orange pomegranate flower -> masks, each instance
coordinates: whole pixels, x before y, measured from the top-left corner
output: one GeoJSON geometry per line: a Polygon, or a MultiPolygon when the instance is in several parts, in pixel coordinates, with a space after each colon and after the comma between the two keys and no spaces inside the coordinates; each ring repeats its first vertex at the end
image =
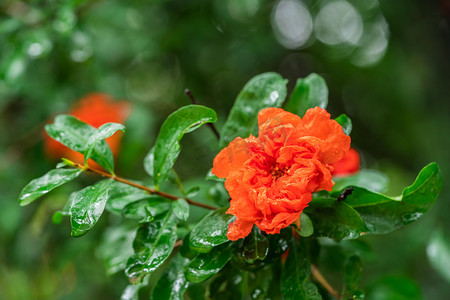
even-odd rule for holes
{"type": "Polygon", "coordinates": [[[349,176],[359,172],[360,168],[360,156],[358,151],[353,148],[350,148],[349,150],[342,159],[333,164],[334,169],[332,173],[333,176],[349,176]]]}
{"type": "Polygon", "coordinates": [[[341,126],[335,121],[330,119],[330,115],[326,110],[316,107],[307,111],[303,118],[279,108],[265,108],[258,114],[259,137],[251,136],[245,139],[237,137],[214,158],[212,173],[221,178],[226,178],[225,186],[231,196],[230,207],[226,213],[236,216],[236,220],[229,225],[227,237],[231,240],[235,240],[248,236],[254,224],[267,233],[272,234],[279,233],[281,229],[293,223],[312,199],[312,193],[321,190],[330,191],[334,184],[331,173],[333,169],[332,164],[343,158],[350,146],[350,137],[344,134],[341,126]]]}
{"type": "MultiPolygon", "coordinates": [[[[122,101],[118,102],[113,101],[109,95],[98,93],[90,94],[80,100],[68,113],[69,114],[92,126],[97,128],[104,124],[109,122],[124,123],[129,116],[131,105],[127,102],[122,101]]],[[[83,155],[68,148],[45,134],[44,141],[44,150],[47,156],[54,158],[59,158],[64,157],[79,163],[83,163],[83,155]]],[[[121,133],[117,133],[106,140],[112,150],[113,154],[117,154],[119,150],[121,137],[121,133]]],[[[89,164],[96,167],[100,167],[96,163],[89,159],[89,164]]]]}

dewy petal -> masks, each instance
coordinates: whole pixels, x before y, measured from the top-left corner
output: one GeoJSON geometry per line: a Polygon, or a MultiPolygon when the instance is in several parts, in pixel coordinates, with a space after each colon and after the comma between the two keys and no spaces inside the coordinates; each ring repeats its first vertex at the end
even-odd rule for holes
{"type": "Polygon", "coordinates": [[[238,170],[243,164],[251,155],[250,146],[255,143],[255,139],[252,135],[249,138],[245,139],[238,137],[233,140],[229,145],[221,150],[214,159],[213,164],[212,173],[220,178],[226,178],[232,170],[238,170]]]}
{"type": "Polygon", "coordinates": [[[288,213],[282,213],[274,214],[262,220],[255,223],[259,228],[269,234],[274,234],[279,233],[281,229],[286,227],[293,223],[296,219],[300,216],[301,212],[295,212],[291,213],[287,212],[288,213]]]}
{"type": "Polygon", "coordinates": [[[308,109],[303,118],[303,125],[308,133],[309,135],[317,137],[323,140],[322,150],[323,160],[322,162],[326,164],[331,164],[343,158],[350,146],[350,137],[344,134],[342,126],[334,120],[330,120],[330,114],[325,110],[316,106],[315,108],[308,109]]]}
{"type": "Polygon", "coordinates": [[[251,231],[254,224],[254,222],[244,221],[237,218],[234,222],[229,224],[228,229],[227,236],[229,240],[235,241],[241,238],[244,238],[249,235],[251,231]]]}

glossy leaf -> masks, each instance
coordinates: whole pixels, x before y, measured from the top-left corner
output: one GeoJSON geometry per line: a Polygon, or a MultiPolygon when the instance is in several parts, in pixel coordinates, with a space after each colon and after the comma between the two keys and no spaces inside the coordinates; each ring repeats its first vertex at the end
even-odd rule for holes
{"type": "Polygon", "coordinates": [[[310,217],[304,212],[303,211],[300,217],[300,222],[301,226],[300,227],[300,231],[298,228],[294,227],[299,235],[303,237],[307,237],[311,236],[314,232],[314,229],[312,221],[310,217]]]}
{"type": "Polygon", "coordinates": [[[79,169],[69,168],[58,168],[50,171],[42,177],[37,178],[33,180],[24,187],[19,196],[19,203],[21,206],[25,206],[54,189],[74,179],[79,176],[83,171],[79,169]]]}
{"type": "Polygon", "coordinates": [[[363,169],[356,174],[351,176],[341,177],[334,177],[335,184],[332,190],[332,195],[336,197],[347,187],[361,187],[373,192],[381,193],[387,190],[389,182],[388,178],[382,173],[378,171],[374,170],[367,169],[363,169]]]}
{"type": "Polygon", "coordinates": [[[432,267],[445,279],[450,283],[450,238],[446,235],[442,229],[439,229],[434,231],[428,244],[427,249],[427,255],[432,267]]]}
{"type": "Polygon", "coordinates": [[[189,244],[192,249],[198,252],[205,253],[210,251],[214,247],[220,245],[229,241],[227,237],[228,225],[230,223],[234,220],[234,216],[225,213],[228,208],[222,208],[214,211],[210,213],[206,216],[195,226],[191,232],[190,237],[189,244]]]}
{"type": "Polygon", "coordinates": [[[183,296],[185,291],[189,284],[185,276],[185,268],[189,260],[177,254],[171,261],[169,265],[160,278],[157,283],[153,291],[152,295],[152,299],[171,300],[182,300],[185,298],[183,296]]]}
{"type": "Polygon", "coordinates": [[[136,220],[142,223],[149,222],[153,220],[153,218],[161,214],[166,213],[171,209],[171,201],[165,198],[159,196],[153,195],[148,195],[148,198],[130,203],[125,206],[122,210],[122,214],[125,218],[132,219],[136,220]]]}
{"type": "Polygon", "coordinates": [[[280,107],[284,102],[287,92],[286,86],[287,80],[282,78],[279,74],[270,72],[258,75],[252,78],[243,88],[239,94],[221,131],[220,147],[222,148],[226,146],[235,138],[239,136],[246,139],[252,132],[257,123],[257,117],[260,110],[269,107],[280,107]]]}
{"type": "Polygon", "coordinates": [[[341,114],[341,115],[334,119],[342,126],[344,133],[349,136],[352,130],[352,122],[350,118],[345,114],[341,114]]]}
{"type": "Polygon", "coordinates": [[[317,74],[313,73],[304,79],[300,78],[297,80],[296,85],[285,107],[286,110],[290,112],[298,115],[302,117],[309,108],[313,108],[317,106],[325,109],[328,104],[328,89],[325,80],[317,74]]]}
{"type": "Polygon", "coordinates": [[[153,175],[155,186],[158,186],[159,183],[166,178],[167,174],[172,167],[181,150],[180,141],[184,134],[188,133],[196,129],[206,123],[216,122],[217,118],[215,111],[206,107],[198,105],[189,105],[181,108],[174,112],[166,119],[161,128],[155,144],[154,157],[154,170],[153,175]]]}
{"type": "Polygon", "coordinates": [[[143,190],[120,182],[115,182],[113,187],[109,193],[109,198],[106,205],[106,209],[111,213],[121,215],[124,207],[129,204],[135,202],[142,200],[147,199],[154,197],[154,196],[143,190]]]}
{"type": "Polygon", "coordinates": [[[240,249],[236,253],[236,255],[239,255],[242,259],[251,264],[254,264],[258,260],[264,260],[268,254],[269,248],[269,242],[265,236],[261,233],[260,229],[256,226],[254,226],[251,233],[245,238],[243,244],[240,249]]]}
{"type": "Polygon", "coordinates": [[[144,159],[144,168],[147,174],[153,177],[154,173],[154,155],[155,147],[152,147],[150,151],[147,154],[144,159]]]}
{"type": "Polygon", "coordinates": [[[305,211],[312,220],[314,228],[314,232],[313,236],[318,237],[327,237],[338,240],[345,239],[351,239],[359,237],[360,233],[365,231],[364,222],[355,210],[344,202],[339,202],[331,198],[313,198],[309,205],[305,210],[305,211]]]}
{"type": "Polygon", "coordinates": [[[283,299],[288,300],[292,299],[295,300],[320,300],[322,298],[318,292],[317,287],[310,281],[311,269],[311,262],[310,262],[307,254],[306,247],[294,241],[291,246],[288,256],[283,266],[281,277],[281,291],[283,295],[283,299]]]}
{"type": "Polygon", "coordinates": [[[141,282],[146,275],[156,270],[168,257],[172,251],[177,238],[176,231],[176,220],[172,213],[170,212],[159,216],[153,221],[149,223],[143,223],[137,232],[136,237],[133,243],[135,254],[128,260],[125,272],[131,282],[134,283],[141,282]]]}
{"type": "Polygon", "coordinates": [[[186,221],[188,219],[189,215],[189,205],[186,201],[186,200],[180,198],[176,201],[173,201],[172,203],[172,207],[174,215],[180,220],[182,221],[186,221]]]}
{"type": "Polygon", "coordinates": [[[225,244],[215,247],[208,253],[201,253],[196,256],[187,266],[185,273],[187,279],[191,282],[196,282],[194,283],[202,282],[219,272],[231,258],[236,248],[236,243],[232,242],[229,242],[225,244]]]}
{"type": "MultiPolygon", "coordinates": [[[[47,124],[45,127],[46,132],[54,139],[73,150],[86,155],[85,149],[90,137],[97,132],[95,128],[85,123],[70,115],[58,115],[52,124],[47,124]]],[[[114,164],[113,155],[106,141],[102,140],[96,143],[93,153],[91,154],[91,158],[102,167],[111,172],[114,170],[114,164]]]]}
{"type": "Polygon", "coordinates": [[[419,219],[421,216],[431,208],[440,192],[442,185],[442,176],[439,168],[436,163],[432,163],[423,168],[412,185],[404,189],[402,195],[397,197],[389,197],[360,188],[355,188],[352,194],[347,197],[345,201],[346,203],[356,209],[361,216],[367,228],[367,233],[383,234],[391,232],[419,219]]]}
{"type": "MultiPolygon", "coordinates": [[[[97,143],[110,137],[118,131],[125,132],[125,126],[121,124],[110,122],[112,123],[107,123],[103,125],[98,128],[95,134],[91,135],[85,147],[84,154],[85,152],[85,158],[84,160],[86,165],[88,159],[92,156],[95,150],[95,147],[97,143]]],[[[101,153],[109,153],[107,149],[102,149],[102,151],[97,153],[101,155],[101,153]]],[[[105,162],[110,158],[104,157],[105,162]]],[[[103,142],[100,146],[101,147],[105,145],[103,142]]],[[[106,145],[108,148],[110,147],[106,145]]]]}
{"type": "Polygon", "coordinates": [[[94,227],[104,210],[108,197],[108,193],[114,182],[112,178],[107,180],[101,181],[92,186],[87,187],[73,194],[73,199],[70,208],[71,222],[72,230],[71,235],[75,237],[81,236],[85,234],[94,227]]]}

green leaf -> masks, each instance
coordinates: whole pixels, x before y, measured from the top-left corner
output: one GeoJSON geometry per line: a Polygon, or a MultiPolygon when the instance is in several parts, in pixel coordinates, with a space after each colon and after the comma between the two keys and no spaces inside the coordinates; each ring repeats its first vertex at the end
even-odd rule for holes
{"type": "Polygon", "coordinates": [[[122,209],[122,213],[125,218],[132,219],[136,220],[142,223],[150,222],[155,217],[161,214],[166,213],[171,209],[171,200],[155,195],[148,195],[146,199],[141,200],[133,202],[128,204],[122,209]]]}
{"type": "Polygon", "coordinates": [[[359,237],[361,233],[365,231],[364,222],[356,211],[346,203],[337,201],[331,198],[313,198],[309,205],[305,210],[312,221],[314,228],[314,237],[327,237],[338,240],[345,239],[351,239],[359,237]]]}
{"type": "Polygon", "coordinates": [[[71,235],[75,237],[81,236],[85,234],[94,227],[104,210],[108,196],[108,191],[112,188],[114,181],[112,178],[107,180],[101,181],[92,186],[87,187],[73,194],[73,199],[70,208],[71,222],[72,230],[71,235]]]}
{"type": "Polygon", "coordinates": [[[152,178],[154,175],[154,155],[155,147],[152,147],[150,151],[147,154],[144,159],[144,168],[147,174],[151,176],[152,178]]]}
{"type": "MultiPolygon", "coordinates": [[[[49,136],[73,150],[81,153],[85,155],[86,146],[91,136],[96,134],[97,130],[93,127],[85,123],[70,115],[60,115],[55,118],[54,123],[45,125],[45,129],[49,136]]],[[[96,144],[93,152],[90,157],[102,167],[111,172],[114,172],[114,164],[113,155],[106,141],[102,140],[96,143],[96,144]]]]}
{"type": "Polygon", "coordinates": [[[242,247],[235,253],[248,263],[253,264],[258,260],[264,260],[268,254],[269,248],[269,242],[265,236],[263,236],[260,230],[257,226],[254,226],[251,233],[245,238],[242,247]]]}
{"type": "Polygon", "coordinates": [[[443,229],[439,229],[434,231],[428,244],[427,249],[427,255],[432,267],[445,279],[450,283],[450,240],[447,235],[445,235],[443,229]]]}
{"type": "Polygon", "coordinates": [[[172,206],[173,212],[178,219],[182,221],[186,221],[188,219],[189,215],[189,205],[186,201],[186,200],[180,198],[176,201],[174,201],[172,202],[172,206]]]}
{"type": "Polygon", "coordinates": [[[143,190],[120,182],[115,182],[113,187],[109,193],[109,198],[106,205],[106,210],[114,214],[118,215],[122,215],[122,211],[125,206],[131,203],[136,202],[140,200],[148,199],[154,197],[154,196],[143,190]]]}
{"type": "Polygon", "coordinates": [[[356,255],[351,255],[346,261],[344,267],[344,278],[345,288],[349,295],[350,296],[354,293],[352,292],[357,290],[361,280],[361,274],[363,270],[363,264],[360,257],[356,255]]]}
{"type": "Polygon", "coordinates": [[[290,112],[298,115],[302,117],[309,108],[313,108],[317,106],[326,109],[328,102],[328,89],[325,80],[317,74],[313,73],[304,79],[300,78],[297,80],[296,85],[285,107],[286,110],[290,112]]]}
{"type": "Polygon", "coordinates": [[[129,284],[124,290],[121,295],[121,296],[120,300],[139,300],[139,290],[144,287],[148,285],[149,279],[148,281],[148,277],[146,277],[141,283],[133,284],[129,284]]]}
{"type": "Polygon", "coordinates": [[[352,176],[340,177],[332,177],[335,184],[332,190],[332,196],[336,197],[346,188],[351,186],[356,187],[364,188],[370,191],[380,193],[386,191],[388,186],[389,182],[388,178],[382,173],[378,171],[368,169],[364,169],[352,176]]]}
{"type": "Polygon", "coordinates": [[[322,298],[318,292],[317,287],[310,281],[311,267],[311,263],[309,260],[305,246],[295,241],[293,241],[287,258],[284,264],[281,274],[281,291],[283,295],[283,299],[306,300],[320,300],[322,298]]]}
{"type": "MultiPolygon", "coordinates": [[[[91,135],[85,147],[84,154],[85,152],[85,158],[84,160],[86,165],[88,159],[92,156],[95,150],[95,147],[97,143],[110,137],[120,130],[120,131],[125,132],[125,126],[121,124],[110,122],[112,123],[107,123],[103,125],[98,128],[95,134],[91,135]]],[[[109,153],[107,149],[102,149],[102,151],[96,152],[100,155],[103,153],[109,153]]],[[[99,147],[106,146],[103,142],[99,147]]],[[[107,160],[110,158],[104,157],[103,160],[107,160]]],[[[108,148],[110,147],[106,144],[108,148]]]]}
{"type": "Polygon", "coordinates": [[[171,212],[167,212],[166,214],[160,215],[153,221],[149,223],[143,223],[137,232],[136,237],[133,243],[135,254],[128,260],[125,272],[129,278],[130,282],[134,283],[141,282],[146,275],[156,270],[168,257],[172,251],[177,238],[176,231],[176,220],[171,212]]]}
{"type": "Polygon", "coordinates": [[[258,114],[263,108],[272,107],[280,107],[283,103],[287,93],[286,86],[287,80],[282,78],[279,74],[270,72],[258,75],[252,78],[243,88],[239,94],[221,131],[220,147],[222,148],[226,146],[237,137],[247,138],[251,134],[253,129],[257,123],[257,118],[258,114]]]}
{"type": "Polygon", "coordinates": [[[399,300],[421,300],[422,298],[420,290],[416,283],[410,278],[402,276],[392,275],[387,275],[379,279],[375,282],[368,286],[367,291],[366,299],[377,300],[388,300],[392,299],[399,300]]]}
{"type": "Polygon", "coordinates": [[[154,170],[153,175],[155,186],[157,187],[161,181],[165,179],[170,169],[173,165],[181,150],[180,141],[184,134],[188,133],[196,129],[205,123],[216,122],[217,118],[215,111],[206,107],[198,105],[189,105],[181,108],[174,112],[166,119],[161,128],[155,144],[154,157],[154,170]]]}
{"type": "Polygon", "coordinates": [[[227,237],[228,225],[230,223],[234,220],[234,216],[225,213],[228,208],[225,207],[214,211],[205,216],[192,230],[190,236],[189,244],[192,249],[198,252],[205,253],[210,251],[214,247],[222,244],[229,241],[227,237]]]}
{"type": "Polygon", "coordinates": [[[185,298],[183,296],[185,291],[189,284],[185,276],[184,272],[187,264],[189,260],[177,254],[171,261],[168,267],[164,272],[158,281],[152,293],[152,299],[171,300],[182,300],[185,298]]]}
{"type": "Polygon", "coordinates": [[[232,242],[229,242],[225,244],[215,247],[208,253],[201,253],[196,256],[188,265],[185,272],[186,277],[190,282],[194,282],[196,283],[204,281],[219,272],[228,262],[231,258],[236,248],[236,243],[232,242]]]}
{"type": "Polygon", "coordinates": [[[439,168],[436,163],[432,163],[423,168],[412,185],[404,189],[401,196],[395,197],[390,197],[375,193],[362,188],[355,188],[352,194],[347,197],[345,201],[346,203],[356,209],[361,216],[367,228],[366,233],[379,234],[385,234],[391,232],[417,220],[432,207],[442,187],[442,176],[439,168]]]}
{"type": "Polygon", "coordinates": [[[100,245],[96,250],[96,253],[103,261],[108,275],[112,275],[124,269],[128,260],[134,253],[132,245],[136,232],[136,228],[131,228],[121,225],[122,226],[109,227],[103,235],[103,239],[100,245]]]}
{"type": "Polygon", "coordinates": [[[19,203],[21,206],[25,206],[54,189],[74,179],[79,176],[83,171],[79,169],[69,168],[70,169],[58,168],[50,171],[43,176],[35,179],[28,183],[21,192],[19,196],[19,203]]]}
{"type": "Polygon", "coordinates": [[[336,118],[335,119],[342,127],[345,134],[349,136],[352,130],[352,123],[350,118],[345,114],[342,114],[336,118]]]}
{"type": "Polygon", "coordinates": [[[314,229],[312,221],[310,217],[304,212],[303,211],[300,217],[300,229],[296,228],[298,227],[294,225],[294,227],[298,234],[303,237],[307,237],[311,236],[314,232],[314,229]]]}

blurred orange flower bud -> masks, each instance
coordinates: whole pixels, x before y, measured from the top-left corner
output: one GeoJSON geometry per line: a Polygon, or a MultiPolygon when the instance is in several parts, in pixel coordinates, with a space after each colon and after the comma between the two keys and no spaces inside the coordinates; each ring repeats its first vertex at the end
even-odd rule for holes
{"type": "Polygon", "coordinates": [[[360,156],[358,151],[353,148],[350,148],[349,150],[342,159],[332,165],[334,169],[332,173],[333,176],[349,176],[359,172],[360,168],[360,156]]]}
{"type": "MultiPolygon", "coordinates": [[[[100,93],[94,93],[86,96],[76,103],[72,109],[67,113],[92,126],[97,128],[106,123],[110,122],[121,123],[123,124],[127,119],[131,111],[131,107],[130,103],[123,101],[113,101],[109,95],[100,93]]],[[[44,150],[47,156],[51,158],[58,159],[64,157],[79,163],[83,163],[84,158],[82,154],[72,150],[53,139],[46,134],[45,133],[44,142],[44,150]]],[[[119,150],[122,133],[118,132],[106,140],[114,155],[117,155],[119,150]]],[[[95,167],[99,167],[96,163],[89,159],[89,164],[95,167]]]]}
{"type": "Polygon", "coordinates": [[[245,139],[237,137],[225,148],[221,150],[214,160],[212,173],[221,178],[226,178],[225,186],[231,196],[230,207],[226,213],[236,216],[236,220],[229,225],[227,237],[231,240],[236,240],[247,236],[254,225],[269,234],[279,233],[281,229],[287,227],[299,218],[301,213],[312,199],[312,193],[322,190],[330,191],[334,184],[331,173],[332,164],[342,159],[350,146],[350,137],[344,134],[342,127],[334,120],[330,119],[330,115],[326,110],[316,107],[307,111],[303,118],[279,108],[265,108],[258,114],[259,137],[251,136],[245,139]]]}

